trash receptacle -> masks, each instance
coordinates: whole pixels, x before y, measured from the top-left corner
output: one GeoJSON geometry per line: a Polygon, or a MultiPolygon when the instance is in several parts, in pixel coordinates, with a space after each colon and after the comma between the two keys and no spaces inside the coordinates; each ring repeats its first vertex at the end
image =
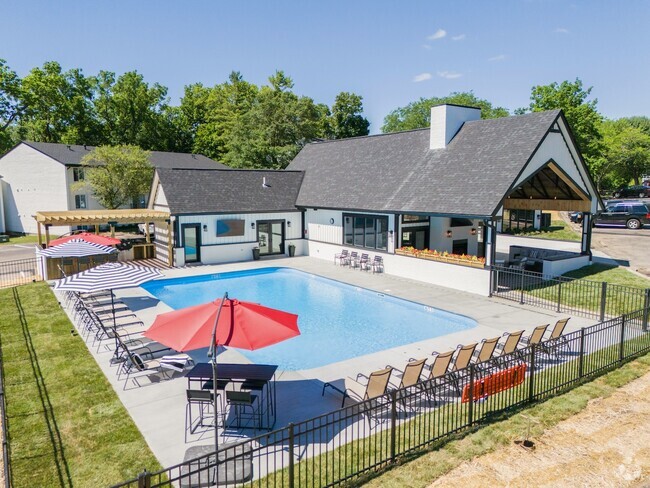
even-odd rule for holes
{"type": "Polygon", "coordinates": [[[260,258],[260,251],[259,247],[256,247],[252,249],[253,257],[254,260],[259,260],[260,258]]]}
{"type": "Polygon", "coordinates": [[[294,244],[290,244],[288,247],[289,257],[294,257],[296,248],[294,244]]]}

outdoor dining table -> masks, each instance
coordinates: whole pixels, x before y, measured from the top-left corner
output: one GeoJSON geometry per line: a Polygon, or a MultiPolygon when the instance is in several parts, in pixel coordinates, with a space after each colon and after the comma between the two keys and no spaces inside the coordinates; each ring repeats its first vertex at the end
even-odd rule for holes
{"type": "MultiPolygon", "coordinates": [[[[264,383],[268,394],[264,395],[266,406],[263,412],[261,428],[271,430],[275,424],[276,420],[276,391],[274,378],[278,365],[247,364],[227,363],[219,363],[217,370],[217,380],[226,380],[235,383],[243,383],[247,381],[256,381],[264,383]]],[[[204,382],[213,380],[213,369],[211,363],[197,363],[185,376],[188,380],[188,387],[191,388],[192,382],[204,382]]]]}

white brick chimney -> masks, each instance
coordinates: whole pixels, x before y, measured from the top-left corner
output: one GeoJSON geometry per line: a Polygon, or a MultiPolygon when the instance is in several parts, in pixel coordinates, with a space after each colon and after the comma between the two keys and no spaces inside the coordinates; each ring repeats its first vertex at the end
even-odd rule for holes
{"type": "Polygon", "coordinates": [[[430,149],[444,149],[450,142],[464,123],[466,122],[480,119],[481,112],[480,108],[448,104],[433,106],[431,112],[430,149]]]}

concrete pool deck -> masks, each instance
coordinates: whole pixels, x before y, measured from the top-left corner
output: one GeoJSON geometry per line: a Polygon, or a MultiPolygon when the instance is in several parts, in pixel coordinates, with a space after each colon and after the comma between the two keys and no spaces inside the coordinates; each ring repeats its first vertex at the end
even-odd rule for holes
{"type": "MultiPolygon", "coordinates": [[[[308,370],[298,371],[277,371],[277,428],[338,409],[341,402],[341,396],[330,393],[321,396],[323,382],[342,382],[346,376],[355,377],[358,372],[368,373],[391,364],[401,369],[410,358],[430,357],[432,351],[444,351],[485,338],[500,336],[503,332],[525,329],[529,332],[536,326],[557,321],[566,315],[498,299],[479,296],[385,274],[376,274],[336,266],[329,261],[306,257],[296,257],[166,270],[163,274],[165,278],[182,277],[266,267],[288,267],[412,301],[469,317],[477,321],[478,326],[471,329],[308,370]]],[[[156,456],[164,467],[181,462],[186,449],[194,445],[213,442],[212,432],[190,435],[186,444],[184,427],[187,382],[179,372],[172,381],[150,381],[147,376],[139,378],[141,388],[130,382],[124,390],[124,380],[117,381],[116,366],[109,363],[112,352],[102,348],[98,351],[89,348],[156,456]]],[[[148,327],[156,316],[171,309],[139,287],[115,292],[124,300],[148,327]]],[[[232,349],[219,354],[219,362],[249,362],[243,355],[232,349]]],[[[567,327],[568,331],[591,325],[595,320],[573,317],[567,327]]],[[[222,436],[220,442],[256,435],[252,430],[245,430],[238,436],[222,436]]]]}

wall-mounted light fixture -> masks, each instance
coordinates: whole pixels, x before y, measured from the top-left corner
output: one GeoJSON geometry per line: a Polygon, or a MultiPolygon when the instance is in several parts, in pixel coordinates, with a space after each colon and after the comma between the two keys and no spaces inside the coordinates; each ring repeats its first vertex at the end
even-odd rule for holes
{"type": "Polygon", "coordinates": [[[251,228],[254,229],[255,229],[255,222],[251,222],[251,228]]]}
{"type": "Polygon", "coordinates": [[[452,230],[447,230],[446,235],[447,238],[451,238],[452,236],[452,230]]]}
{"type": "Polygon", "coordinates": [[[477,229],[475,228],[471,228],[470,233],[473,236],[477,234],[477,229]]]}
{"type": "Polygon", "coordinates": [[[393,230],[389,230],[389,235],[392,237],[393,236],[394,232],[393,230]]]}
{"type": "Polygon", "coordinates": [[[291,227],[291,221],[287,221],[287,227],[291,227]]]}
{"type": "Polygon", "coordinates": [[[206,232],[207,232],[208,228],[207,224],[203,224],[203,231],[206,232]]]}
{"type": "Polygon", "coordinates": [[[335,222],[334,218],[330,218],[329,223],[330,221],[330,223],[332,226],[335,222]]]}

